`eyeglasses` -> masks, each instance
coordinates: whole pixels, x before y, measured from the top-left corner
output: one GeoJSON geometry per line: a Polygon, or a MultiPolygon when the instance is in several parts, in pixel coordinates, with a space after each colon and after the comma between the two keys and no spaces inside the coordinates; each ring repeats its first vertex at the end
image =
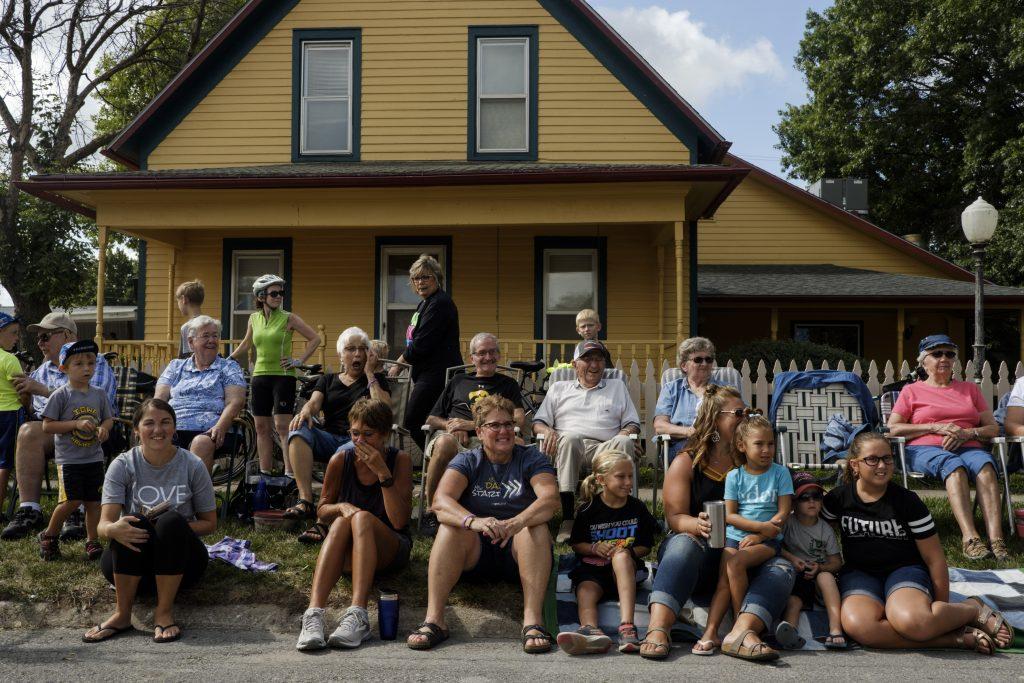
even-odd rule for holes
{"type": "Polygon", "coordinates": [[[434,276],[430,274],[411,276],[410,279],[413,282],[426,282],[434,279],[434,276]]]}
{"type": "Polygon", "coordinates": [[[367,352],[369,347],[365,346],[347,346],[343,348],[343,352],[348,353],[356,353],[360,351],[367,352]]]}
{"type": "Polygon", "coordinates": [[[820,492],[814,491],[816,492],[811,492],[802,494],[796,499],[802,502],[819,501],[823,501],[823,494],[820,492]]]}
{"type": "Polygon", "coordinates": [[[280,290],[268,291],[266,294],[267,297],[274,298],[279,298],[285,296],[285,290],[280,290]]]}
{"type": "Polygon", "coordinates": [[[862,462],[869,467],[874,468],[878,467],[879,464],[883,464],[888,467],[894,464],[894,457],[890,455],[888,456],[867,456],[856,460],[853,462],[862,462]]]}
{"type": "Polygon", "coordinates": [[[928,354],[933,358],[938,359],[944,358],[949,359],[954,359],[958,356],[956,351],[943,351],[933,351],[928,354]]]}
{"type": "Polygon", "coordinates": [[[741,418],[749,418],[753,416],[758,416],[763,415],[763,409],[758,409],[744,408],[740,409],[722,411],[722,414],[735,416],[741,418]]]}
{"type": "Polygon", "coordinates": [[[696,356],[689,358],[689,361],[698,364],[713,364],[715,361],[714,357],[710,356],[696,356]]]}
{"type": "Polygon", "coordinates": [[[483,357],[496,357],[500,355],[500,350],[496,349],[478,349],[474,351],[472,355],[483,357]]]}
{"type": "Polygon", "coordinates": [[[204,341],[219,340],[221,335],[218,333],[206,333],[192,338],[200,341],[204,341]]]}
{"type": "Polygon", "coordinates": [[[41,343],[45,343],[49,341],[52,337],[58,334],[66,335],[67,331],[62,329],[60,330],[55,330],[51,332],[42,333],[38,334],[37,338],[37,342],[41,343]]]}
{"type": "Polygon", "coordinates": [[[377,433],[376,431],[370,430],[359,431],[355,430],[350,430],[349,433],[350,438],[353,440],[360,437],[367,439],[374,437],[377,433]]]}
{"type": "Polygon", "coordinates": [[[515,427],[515,423],[511,421],[507,421],[505,422],[493,422],[483,423],[480,427],[495,433],[502,431],[513,431],[515,427]]]}

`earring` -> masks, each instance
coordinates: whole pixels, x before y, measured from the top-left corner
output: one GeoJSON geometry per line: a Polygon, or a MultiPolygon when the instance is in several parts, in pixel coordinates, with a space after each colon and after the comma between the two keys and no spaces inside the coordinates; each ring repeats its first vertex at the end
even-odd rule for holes
{"type": "Polygon", "coordinates": [[[714,430],[711,435],[710,438],[713,443],[717,443],[721,440],[721,436],[717,430],[714,430]]]}

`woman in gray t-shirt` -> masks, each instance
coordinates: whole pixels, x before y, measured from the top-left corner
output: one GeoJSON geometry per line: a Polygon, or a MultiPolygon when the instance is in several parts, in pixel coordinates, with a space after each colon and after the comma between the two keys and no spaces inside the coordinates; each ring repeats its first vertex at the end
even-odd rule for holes
{"type": "Polygon", "coordinates": [[[176,422],[173,408],[161,399],[146,399],[133,415],[133,424],[141,445],[118,456],[107,470],[103,488],[98,535],[111,541],[101,560],[102,572],[115,587],[117,607],[108,619],[88,631],[83,637],[84,642],[99,642],[130,631],[132,607],[137,593],[157,593],[157,604],[154,613],[154,642],[171,642],[181,637],[182,631],[173,619],[173,604],[179,588],[196,584],[204,572],[208,559],[207,550],[200,538],[216,530],[216,504],[211,479],[201,460],[193,454],[174,445],[176,422]]]}

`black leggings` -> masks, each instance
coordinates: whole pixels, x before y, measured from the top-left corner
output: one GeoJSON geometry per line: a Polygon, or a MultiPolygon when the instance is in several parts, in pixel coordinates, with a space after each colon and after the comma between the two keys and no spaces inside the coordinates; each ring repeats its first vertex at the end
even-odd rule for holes
{"type": "Polygon", "coordinates": [[[208,564],[208,555],[205,545],[192,530],[183,516],[172,510],[161,515],[153,525],[147,519],[132,525],[146,529],[150,532],[150,538],[146,543],[139,545],[140,552],[135,552],[115,540],[111,540],[109,548],[105,550],[101,559],[101,569],[108,582],[114,583],[114,574],[142,577],[137,591],[141,594],[151,594],[156,592],[155,575],[183,575],[181,588],[197,584],[208,564]]]}
{"type": "Polygon", "coordinates": [[[407,402],[404,424],[405,428],[410,432],[413,439],[422,451],[425,446],[426,435],[421,429],[434,405],[444,389],[444,375],[431,375],[419,376],[415,381],[407,402]]]}

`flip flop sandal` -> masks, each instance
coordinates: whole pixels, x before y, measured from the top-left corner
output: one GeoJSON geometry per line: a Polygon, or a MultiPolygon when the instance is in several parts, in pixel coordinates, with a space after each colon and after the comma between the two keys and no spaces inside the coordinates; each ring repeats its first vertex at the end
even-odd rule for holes
{"type": "Polygon", "coordinates": [[[981,630],[989,636],[994,642],[1000,629],[1005,626],[1009,634],[1007,645],[1002,647],[1008,647],[1013,643],[1015,636],[1015,632],[1013,627],[1005,618],[1003,614],[993,609],[986,604],[978,597],[973,596],[966,598],[964,602],[974,602],[978,604],[980,608],[978,617],[974,620],[973,625],[981,630]],[[994,625],[990,627],[988,621],[994,617],[996,618],[994,625]]]}
{"type": "Polygon", "coordinates": [[[775,633],[776,640],[781,647],[788,650],[795,650],[802,649],[806,644],[806,639],[801,636],[796,628],[788,622],[782,620],[776,628],[775,633]]]}
{"type": "Polygon", "coordinates": [[[825,639],[824,644],[827,649],[836,650],[845,650],[849,649],[849,644],[844,634],[829,634],[825,639]]]}
{"type": "Polygon", "coordinates": [[[160,635],[153,634],[153,642],[158,643],[168,643],[176,641],[180,639],[182,635],[182,630],[180,626],[175,623],[167,625],[154,625],[154,629],[159,629],[160,635]],[[173,628],[177,628],[178,632],[172,636],[164,637],[163,633],[167,630],[173,628]]]}
{"type": "Polygon", "coordinates": [[[644,640],[640,642],[641,647],[640,654],[642,658],[653,660],[663,660],[667,658],[670,651],[670,647],[669,643],[660,643],[649,639],[651,634],[655,632],[660,632],[664,634],[667,640],[671,641],[670,633],[667,629],[659,627],[653,627],[648,629],[644,640]],[[650,645],[654,647],[654,651],[645,653],[642,648],[645,645],[650,645]]]}
{"type": "Polygon", "coordinates": [[[425,636],[426,640],[411,641],[407,639],[407,646],[413,650],[428,650],[450,638],[449,630],[443,629],[436,624],[429,622],[423,622],[409,636],[425,636]]]}
{"type": "Polygon", "coordinates": [[[322,544],[326,538],[329,530],[328,525],[317,522],[297,537],[298,542],[311,545],[322,544]]]}
{"type": "Polygon", "coordinates": [[[704,639],[700,639],[695,644],[691,650],[691,654],[699,656],[712,656],[717,654],[718,645],[712,640],[704,639]],[[704,647],[710,645],[710,649],[704,649],[704,647]]]}
{"type": "Polygon", "coordinates": [[[996,646],[994,640],[986,633],[980,629],[970,626],[966,626],[956,638],[956,643],[957,647],[967,650],[972,650],[980,654],[991,656],[995,654],[996,646]],[[974,638],[974,642],[971,646],[966,643],[966,636],[969,635],[974,638]],[[982,649],[984,646],[987,650],[982,649]]]}
{"type": "Polygon", "coordinates": [[[531,654],[540,654],[548,652],[552,649],[552,644],[555,640],[552,636],[542,625],[536,624],[524,626],[521,632],[521,642],[524,652],[531,654]],[[527,646],[528,640],[536,640],[542,639],[548,642],[540,646],[527,646]],[[532,634],[528,635],[528,631],[538,631],[540,634],[532,634]]]}
{"type": "Polygon", "coordinates": [[[312,502],[304,499],[299,499],[294,505],[286,509],[282,514],[282,518],[291,520],[310,519],[315,518],[316,514],[316,509],[312,502]]]}
{"type": "Polygon", "coordinates": [[[759,641],[753,645],[745,645],[744,642],[748,635],[758,635],[751,628],[742,632],[735,640],[730,643],[723,642],[721,649],[723,654],[748,661],[759,662],[767,662],[777,660],[779,656],[778,652],[762,641],[759,641]]]}
{"type": "Polygon", "coordinates": [[[97,636],[90,637],[86,634],[82,636],[83,643],[97,643],[112,639],[129,633],[134,631],[134,627],[130,624],[124,627],[119,627],[107,626],[99,624],[94,627],[98,629],[97,636]],[[98,636],[99,633],[103,633],[105,631],[110,631],[110,635],[98,636]]]}

